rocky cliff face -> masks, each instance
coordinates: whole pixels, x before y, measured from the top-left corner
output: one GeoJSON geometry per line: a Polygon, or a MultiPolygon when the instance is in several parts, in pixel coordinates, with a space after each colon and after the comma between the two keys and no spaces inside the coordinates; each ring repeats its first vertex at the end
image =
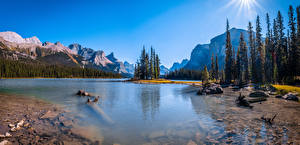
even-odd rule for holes
{"type": "Polygon", "coordinates": [[[44,62],[44,63],[68,65],[84,67],[91,67],[99,69],[104,70],[112,71],[125,74],[128,73],[123,63],[114,57],[113,53],[107,56],[106,56],[104,52],[100,50],[96,51],[90,48],[85,48],[78,44],[72,44],[67,47],[58,42],[55,43],[47,42],[42,43],[37,37],[23,38],[18,34],[14,32],[8,31],[6,32],[0,32],[0,57],[10,58],[16,60],[20,58],[25,59],[32,59],[44,62]]]}
{"type": "Polygon", "coordinates": [[[126,71],[130,74],[134,74],[134,64],[130,64],[129,62],[125,61],[124,64],[126,71]]]}
{"type": "MultiPolygon", "coordinates": [[[[201,45],[202,44],[197,45],[193,50],[191,54],[190,60],[184,68],[187,69],[198,70],[203,69],[204,65],[207,65],[208,69],[210,66],[212,53],[214,56],[218,55],[219,64],[219,68],[222,69],[224,65],[225,57],[225,48],[226,36],[226,32],[222,34],[211,39],[210,43],[201,45]]],[[[248,38],[248,34],[246,30],[234,28],[230,29],[231,39],[232,45],[236,53],[239,45],[240,34],[243,33],[246,42],[248,45],[249,40],[248,38]]],[[[248,52],[249,54],[249,49],[248,52]]]]}
{"type": "Polygon", "coordinates": [[[169,69],[163,65],[161,65],[160,68],[160,75],[164,75],[168,73],[169,71],[169,69]]]}
{"type": "Polygon", "coordinates": [[[30,38],[25,38],[25,39],[23,38],[18,34],[15,32],[8,31],[4,32],[0,32],[0,37],[1,37],[5,40],[9,42],[15,43],[19,43],[19,44],[23,43],[34,44],[38,45],[42,45],[41,41],[36,37],[34,36],[30,38]]]}
{"type": "Polygon", "coordinates": [[[94,51],[93,49],[89,48],[82,47],[80,44],[73,44],[69,45],[69,47],[72,52],[76,53],[81,56],[84,57],[85,60],[91,63],[96,67],[101,68],[112,71],[125,74],[129,73],[126,69],[123,62],[120,61],[116,58],[115,58],[113,53],[110,54],[106,56],[104,52],[100,50],[98,51],[94,51]]]}
{"type": "Polygon", "coordinates": [[[190,60],[186,59],[183,59],[181,63],[177,62],[175,62],[169,70],[172,71],[178,70],[184,67],[185,67],[185,66],[188,62],[190,60]]]}

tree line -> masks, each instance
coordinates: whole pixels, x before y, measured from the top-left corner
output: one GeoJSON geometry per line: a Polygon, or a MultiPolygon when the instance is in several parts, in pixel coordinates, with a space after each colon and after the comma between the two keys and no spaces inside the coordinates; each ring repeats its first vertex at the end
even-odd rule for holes
{"type": "Polygon", "coordinates": [[[270,19],[269,14],[266,14],[266,20],[267,28],[265,41],[262,37],[262,31],[260,17],[257,15],[256,22],[256,32],[253,31],[253,27],[250,21],[248,26],[249,44],[246,44],[243,34],[241,32],[239,45],[236,55],[232,47],[229,29],[229,23],[227,19],[226,38],[226,51],[224,75],[225,75],[225,83],[230,83],[233,81],[239,84],[242,84],[250,82],[261,84],[268,83],[294,83],[298,80],[299,82],[300,70],[300,5],[296,9],[297,17],[295,18],[294,12],[295,12],[294,8],[290,5],[288,14],[289,18],[288,22],[287,35],[285,32],[284,20],[280,11],[278,11],[277,16],[273,21],[272,26],[270,19]],[[248,58],[248,45],[250,52],[250,58],[248,58]]]}
{"type": "Polygon", "coordinates": [[[160,76],[160,60],[158,54],[156,54],[154,49],[151,46],[150,56],[146,51],[145,47],[143,47],[140,58],[139,59],[135,65],[134,78],[137,79],[145,79],[143,80],[152,79],[158,79],[160,76]]]}
{"type": "Polygon", "coordinates": [[[43,63],[35,62],[24,62],[0,58],[0,78],[19,78],[28,77],[32,78],[34,77],[55,78],[121,78],[121,75],[117,73],[103,71],[95,69],[89,68],[72,67],[68,67],[60,65],[48,65],[43,63]]]}

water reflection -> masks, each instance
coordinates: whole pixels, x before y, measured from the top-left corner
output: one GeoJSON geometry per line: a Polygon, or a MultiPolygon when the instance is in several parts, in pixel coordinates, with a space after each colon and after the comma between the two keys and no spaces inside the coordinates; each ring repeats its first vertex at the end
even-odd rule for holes
{"type": "Polygon", "coordinates": [[[159,110],[160,102],[160,86],[158,85],[142,85],[140,91],[139,89],[137,97],[140,99],[143,114],[143,118],[144,120],[148,120],[150,117],[152,121],[153,120],[154,120],[156,114],[159,110]]]}

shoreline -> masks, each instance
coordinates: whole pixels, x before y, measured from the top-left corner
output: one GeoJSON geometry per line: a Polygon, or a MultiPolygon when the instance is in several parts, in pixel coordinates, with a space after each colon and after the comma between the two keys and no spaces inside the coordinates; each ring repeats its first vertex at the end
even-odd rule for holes
{"type": "Polygon", "coordinates": [[[101,139],[94,139],[87,135],[88,131],[86,129],[88,128],[81,127],[77,124],[77,120],[70,115],[68,113],[64,108],[56,104],[53,104],[39,99],[27,97],[4,94],[0,94],[0,103],[1,101],[0,110],[0,142],[5,141],[12,144],[30,144],[28,143],[37,144],[72,144],[76,143],[85,144],[99,144],[101,141],[101,139]],[[21,122],[23,122],[17,130],[12,129],[12,125],[16,125],[21,122]],[[8,134],[11,136],[4,136],[8,134]]]}

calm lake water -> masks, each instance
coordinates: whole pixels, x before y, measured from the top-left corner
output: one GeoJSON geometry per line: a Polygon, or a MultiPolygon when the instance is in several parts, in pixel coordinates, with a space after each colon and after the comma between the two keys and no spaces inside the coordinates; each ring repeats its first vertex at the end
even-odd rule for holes
{"type": "Polygon", "coordinates": [[[224,132],[224,125],[220,122],[216,121],[209,111],[214,110],[221,110],[225,106],[215,103],[223,97],[202,97],[196,95],[196,88],[186,85],[164,84],[138,84],[102,79],[5,79],[0,81],[0,93],[4,93],[19,94],[27,96],[32,96],[46,100],[56,104],[60,104],[76,116],[82,126],[91,126],[98,133],[92,134],[97,137],[103,139],[104,144],[110,144],[115,143],[132,145],[148,143],[157,144],[165,143],[178,144],[185,144],[191,139],[195,140],[195,136],[207,141],[208,134],[212,138],[217,138],[218,133],[212,133],[213,131],[224,132]],[[81,89],[98,96],[102,96],[100,100],[94,107],[86,104],[87,98],[85,97],[76,96],[75,93],[81,89]]]}

